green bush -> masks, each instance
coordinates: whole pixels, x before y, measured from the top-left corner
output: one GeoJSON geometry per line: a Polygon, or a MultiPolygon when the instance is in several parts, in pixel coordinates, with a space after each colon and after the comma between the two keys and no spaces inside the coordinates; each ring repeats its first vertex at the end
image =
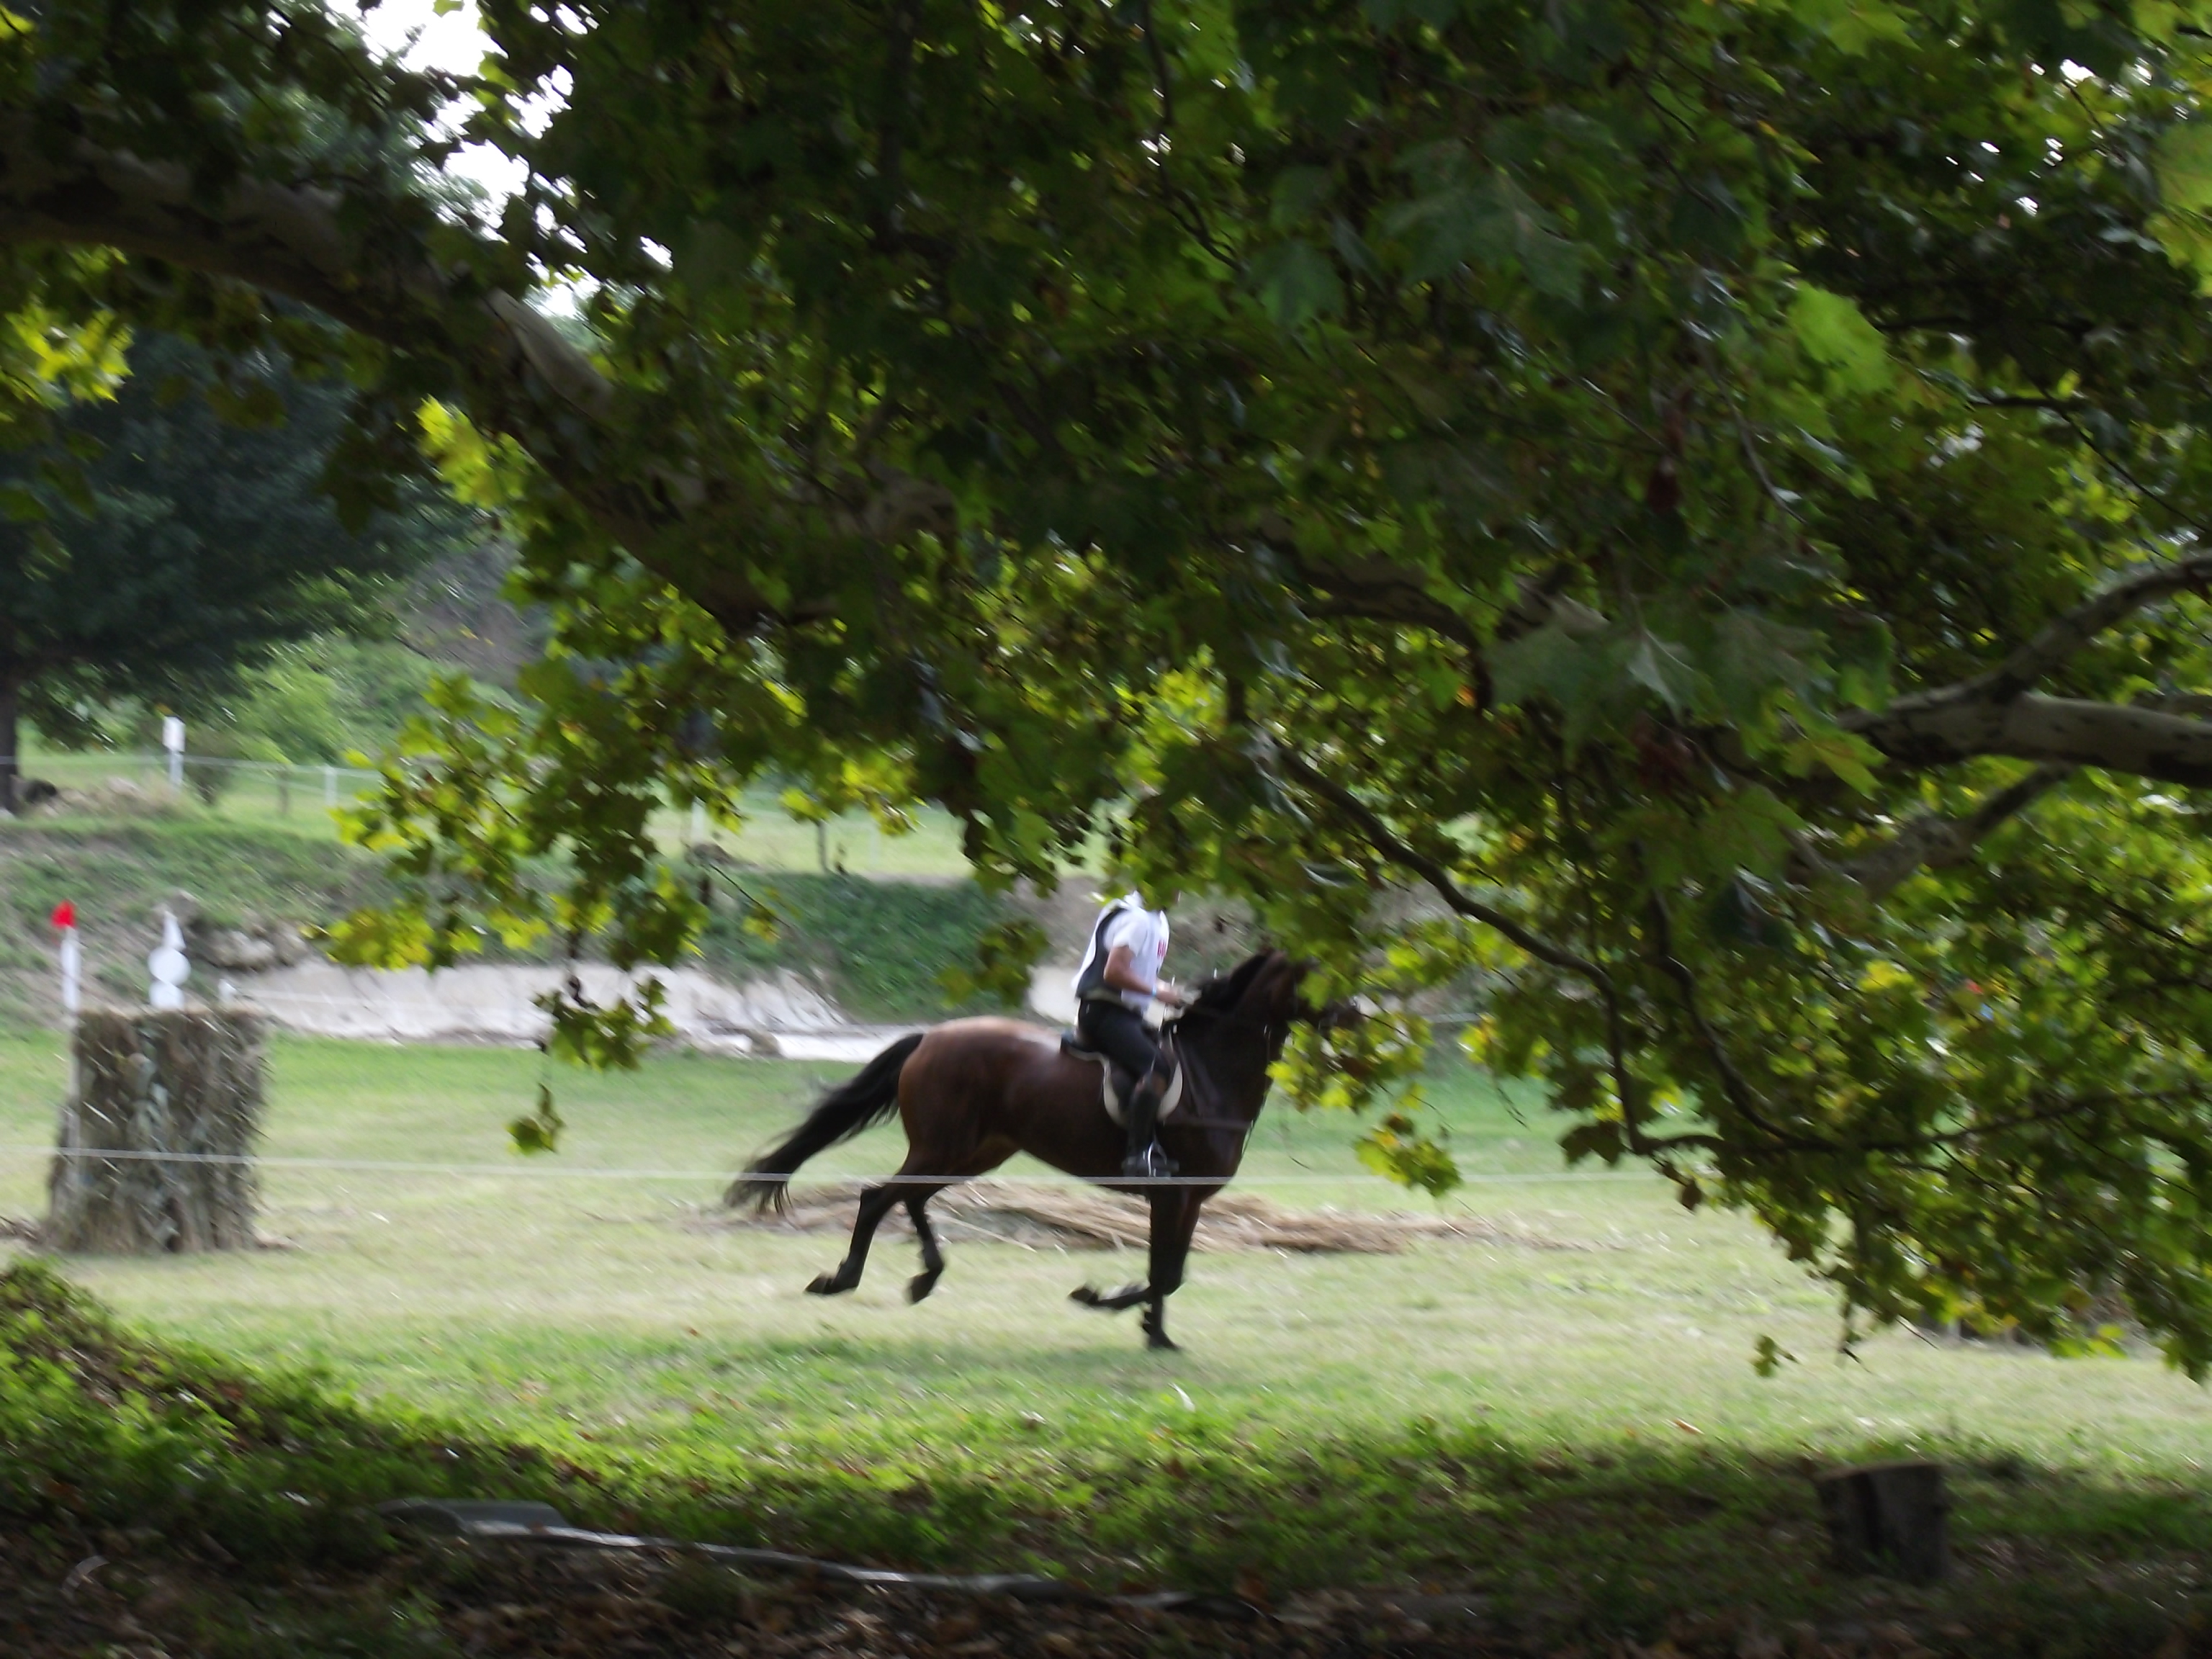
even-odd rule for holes
{"type": "MultiPolygon", "coordinates": [[[[735,872],[718,884],[714,917],[701,943],[709,969],[732,978],[784,969],[807,974],[824,985],[847,1012],[860,1018],[906,1020],[939,1018],[951,1012],[943,977],[949,969],[973,967],[981,934],[1012,914],[1006,902],[968,881],[933,884],[878,881],[846,874],[735,872]],[[746,925],[748,896],[774,915],[774,937],[765,938],[746,925]]],[[[963,1011],[977,1011],[988,1005],[975,1001],[963,1011]]]]}

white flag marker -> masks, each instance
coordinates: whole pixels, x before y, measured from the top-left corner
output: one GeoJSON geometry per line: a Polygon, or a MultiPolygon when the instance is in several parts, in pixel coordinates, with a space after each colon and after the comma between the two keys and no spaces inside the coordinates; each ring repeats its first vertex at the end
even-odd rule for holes
{"type": "Polygon", "coordinates": [[[165,909],[162,942],[147,958],[152,981],[148,1000],[155,1009],[173,1010],[184,1006],[183,986],[191,971],[180,928],[173,914],[165,909]]]}

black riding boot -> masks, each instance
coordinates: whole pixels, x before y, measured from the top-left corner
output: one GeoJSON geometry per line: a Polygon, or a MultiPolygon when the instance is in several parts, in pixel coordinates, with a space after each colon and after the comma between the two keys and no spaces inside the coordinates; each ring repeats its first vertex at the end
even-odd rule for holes
{"type": "Polygon", "coordinates": [[[1132,1178],[1167,1176],[1176,1173],[1176,1166],[1167,1157],[1157,1140],[1157,1121],[1170,1076],[1157,1066],[1133,1086],[1127,1105],[1127,1149],[1121,1174],[1132,1178]]]}

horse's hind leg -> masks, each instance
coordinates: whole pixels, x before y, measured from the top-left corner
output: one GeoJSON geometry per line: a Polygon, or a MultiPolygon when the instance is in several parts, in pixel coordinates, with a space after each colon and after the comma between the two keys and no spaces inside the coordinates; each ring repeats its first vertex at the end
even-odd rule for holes
{"type": "Polygon", "coordinates": [[[847,1255],[834,1273],[818,1275],[806,1288],[810,1294],[835,1295],[853,1290],[860,1282],[874,1233],[886,1214],[901,1199],[899,1189],[889,1183],[865,1189],[860,1196],[853,1234],[847,1255]]]}
{"type": "Polygon", "coordinates": [[[908,1301],[918,1304],[932,1292],[945,1265],[934,1231],[927,1215],[927,1205],[939,1188],[931,1188],[910,1189],[904,1200],[919,1243],[923,1261],[923,1271],[908,1283],[908,1301]]]}

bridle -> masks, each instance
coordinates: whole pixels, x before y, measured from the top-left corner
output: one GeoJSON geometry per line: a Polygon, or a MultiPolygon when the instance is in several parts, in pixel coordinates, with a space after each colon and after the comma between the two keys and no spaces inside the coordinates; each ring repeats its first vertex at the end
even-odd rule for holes
{"type": "MultiPolygon", "coordinates": [[[[1258,1018],[1228,1009],[1209,1009],[1194,1004],[1185,1008],[1170,1024],[1164,1035],[1170,1042],[1176,1039],[1184,1022],[1194,1016],[1257,1031],[1266,1039],[1271,1039],[1279,1026],[1286,1032],[1292,1018],[1287,1014],[1269,1018],[1258,1018]]],[[[1186,1116],[1180,1114],[1170,1120],[1164,1127],[1236,1131],[1242,1137],[1248,1137],[1257,1123],[1258,1111],[1249,1119],[1215,1116],[1186,1116]]],[[[1184,1056],[1182,1063],[1190,1065],[1190,1057],[1184,1056]]]]}

